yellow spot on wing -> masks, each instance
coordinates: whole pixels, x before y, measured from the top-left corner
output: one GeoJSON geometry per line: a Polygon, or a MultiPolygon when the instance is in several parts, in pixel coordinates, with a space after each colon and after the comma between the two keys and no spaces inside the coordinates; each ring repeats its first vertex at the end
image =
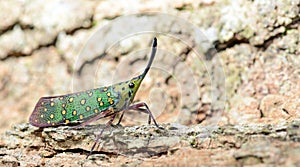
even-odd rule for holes
{"type": "Polygon", "coordinates": [[[96,109],[94,111],[95,113],[99,113],[97,112],[100,110],[96,109]]]}
{"type": "Polygon", "coordinates": [[[98,97],[97,100],[99,102],[103,99],[100,97],[98,97]]]}
{"type": "Polygon", "coordinates": [[[88,95],[89,96],[91,97],[93,94],[92,92],[89,92],[88,95]]]}
{"type": "Polygon", "coordinates": [[[105,105],[104,104],[101,100],[100,105],[101,106],[105,105]]]}
{"type": "Polygon", "coordinates": [[[42,114],[39,116],[42,118],[45,116],[42,114]]]}
{"type": "Polygon", "coordinates": [[[112,98],[108,98],[108,102],[111,104],[115,103],[114,102],[112,98]]]}
{"type": "Polygon", "coordinates": [[[87,106],[86,109],[86,111],[90,111],[90,106],[87,106]]]}
{"type": "Polygon", "coordinates": [[[75,100],[74,99],[72,96],[69,100],[70,104],[71,103],[75,100]]]}
{"type": "Polygon", "coordinates": [[[75,109],[72,114],[75,115],[77,114],[77,111],[75,109]]]}
{"type": "Polygon", "coordinates": [[[54,106],[54,104],[56,103],[52,102],[51,101],[50,106],[54,106]]]}
{"type": "Polygon", "coordinates": [[[63,110],[62,113],[64,116],[66,114],[66,110],[63,110]]]}
{"type": "Polygon", "coordinates": [[[67,105],[64,103],[63,102],[62,107],[65,107],[67,105]]]}
{"type": "Polygon", "coordinates": [[[48,119],[47,123],[50,124],[50,121],[48,119]]]}
{"type": "Polygon", "coordinates": [[[86,100],[84,99],[82,99],[80,103],[83,105],[85,104],[86,100]]]}
{"type": "Polygon", "coordinates": [[[54,118],[54,114],[51,114],[50,117],[52,120],[54,118]]]}
{"type": "Polygon", "coordinates": [[[107,96],[110,96],[112,94],[109,92],[108,91],[107,96]]]}
{"type": "Polygon", "coordinates": [[[47,111],[47,108],[44,108],[44,111],[47,111]]]}
{"type": "Polygon", "coordinates": [[[67,125],[70,121],[69,120],[65,120],[65,122],[67,125]]]}
{"type": "Polygon", "coordinates": [[[80,117],[78,118],[83,119],[83,115],[82,114],[78,116],[80,117]]]}

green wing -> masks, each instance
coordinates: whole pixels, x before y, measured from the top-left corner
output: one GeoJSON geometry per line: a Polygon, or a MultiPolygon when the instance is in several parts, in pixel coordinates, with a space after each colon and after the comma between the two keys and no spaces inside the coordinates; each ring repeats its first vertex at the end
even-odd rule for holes
{"type": "Polygon", "coordinates": [[[81,92],[66,95],[49,97],[43,97],[38,101],[32,114],[30,118],[30,123],[35,126],[42,127],[46,127],[59,125],[84,121],[92,118],[106,110],[110,107],[114,107],[114,105],[118,103],[119,99],[119,95],[115,93],[111,87],[103,87],[99,88],[81,92]]]}

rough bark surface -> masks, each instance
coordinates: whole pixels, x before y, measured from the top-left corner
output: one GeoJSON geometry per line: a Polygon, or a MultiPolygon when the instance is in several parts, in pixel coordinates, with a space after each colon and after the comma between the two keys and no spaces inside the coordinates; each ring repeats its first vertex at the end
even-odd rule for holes
{"type": "Polygon", "coordinates": [[[48,128],[42,129],[34,127],[28,124],[23,124],[17,125],[12,129],[1,135],[1,144],[0,155],[2,156],[1,165],[18,166],[16,165],[27,166],[108,166],[112,165],[117,166],[153,165],[158,166],[172,165],[199,166],[234,166],[255,165],[288,166],[292,165],[296,166],[300,165],[300,160],[299,156],[300,150],[300,120],[295,120],[277,125],[266,124],[262,125],[253,124],[249,125],[204,126],[198,125],[188,127],[178,124],[165,124],[163,130],[159,129],[152,125],[125,127],[120,126],[108,128],[104,133],[102,137],[98,148],[86,159],[95,138],[99,131],[104,126],[100,125],[91,125],[76,130],[69,127],[48,128]]]}

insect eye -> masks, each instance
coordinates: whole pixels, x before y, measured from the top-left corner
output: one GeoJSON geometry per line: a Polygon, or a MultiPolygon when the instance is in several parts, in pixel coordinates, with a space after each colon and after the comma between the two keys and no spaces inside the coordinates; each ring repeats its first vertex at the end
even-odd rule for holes
{"type": "Polygon", "coordinates": [[[128,84],[129,88],[134,88],[134,83],[130,82],[132,83],[129,83],[129,86],[128,84]]]}

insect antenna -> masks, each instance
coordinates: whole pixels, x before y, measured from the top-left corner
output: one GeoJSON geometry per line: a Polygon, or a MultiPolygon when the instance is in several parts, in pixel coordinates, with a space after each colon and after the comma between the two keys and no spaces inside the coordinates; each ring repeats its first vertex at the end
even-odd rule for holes
{"type": "Polygon", "coordinates": [[[158,38],[154,37],[152,47],[152,49],[149,61],[142,75],[143,77],[144,78],[148,72],[151,66],[153,61],[156,54],[157,46],[157,39],[158,38]]]}

